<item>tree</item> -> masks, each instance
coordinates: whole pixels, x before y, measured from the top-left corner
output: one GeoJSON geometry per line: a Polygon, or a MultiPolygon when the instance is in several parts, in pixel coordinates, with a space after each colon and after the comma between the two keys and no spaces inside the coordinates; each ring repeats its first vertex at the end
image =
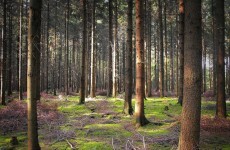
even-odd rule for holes
{"type": "Polygon", "coordinates": [[[18,73],[18,79],[19,83],[18,81],[19,93],[19,100],[22,100],[23,99],[22,90],[22,16],[23,6],[23,2],[24,1],[20,0],[20,8],[19,23],[19,41],[18,46],[19,50],[18,57],[19,58],[18,65],[19,69],[18,67],[19,70],[18,71],[19,75],[18,73]]]}
{"type": "Polygon", "coordinates": [[[144,99],[145,95],[144,88],[145,81],[144,80],[144,50],[143,27],[143,0],[136,0],[136,94],[135,111],[136,127],[147,125],[146,124],[150,122],[146,119],[146,118],[144,114],[144,99]]]}
{"type": "Polygon", "coordinates": [[[179,66],[179,74],[180,72],[179,79],[179,85],[178,94],[179,98],[178,100],[180,101],[178,101],[182,106],[183,92],[183,85],[184,69],[184,0],[179,0],[179,45],[178,43],[179,49],[179,57],[180,61],[179,66]]]}
{"type": "Polygon", "coordinates": [[[160,43],[159,49],[160,47],[160,76],[159,74],[160,78],[159,76],[160,87],[159,85],[160,89],[160,97],[164,97],[164,66],[163,51],[163,31],[162,16],[162,5],[161,0],[158,0],[158,14],[159,28],[160,34],[159,32],[160,36],[159,43],[160,41],[159,45],[160,43]]]}
{"type": "Polygon", "coordinates": [[[38,136],[37,109],[37,99],[36,94],[37,90],[37,84],[36,80],[39,75],[37,71],[36,65],[39,60],[40,57],[37,55],[40,55],[40,47],[41,27],[41,13],[42,1],[40,0],[31,0],[30,3],[29,16],[28,37],[28,64],[27,69],[28,73],[27,78],[27,89],[28,109],[28,148],[29,150],[40,149],[39,143],[38,140],[38,136]]]}
{"type": "Polygon", "coordinates": [[[133,32],[132,28],[132,16],[133,4],[133,0],[128,0],[127,3],[128,3],[127,16],[127,21],[128,25],[127,26],[127,39],[126,56],[125,54],[126,58],[125,69],[126,70],[125,77],[126,78],[125,83],[125,96],[124,109],[124,113],[127,114],[131,115],[133,114],[132,101],[133,78],[132,69],[132,36],[133,32]]]}
{"type": "Polygon", "coordinates": [[[112,96],[112,50],[113,36],[112,38],[113,32],[113,24],[112,20],[113,16],[113,12],[112,8],[113,10],[112,0],[109,0],[109,46],[108,61],[109,59],[108,66],[108,79],[107,77],[108,82],[107,91],[107,95],[108,97],[112,96]]]}
{"type": "Polygon", "coordinates": [[[180,150],[195,149],[199,149],[200,127],[201,103],[201,95],[202,73],[202,56],[201,23],[201,0],[194,0],[190,1],[184,1],[185,16],[184,35],[184,60],[186,60],[184,63],[184,84],[183,105],[182,109],[181,130],[180,137],[179,146],[178,146],[180,150]]]}
{"type": "Polygon", "coordinates": [[[82,37],[83,35],[82,46],[82,59],[81,74],[81,85],[80,96],[80,100],[79,102],[80,104],[84,104],[85,102],[85,63],[86,59],[85,61],[86,49],[86,36],[87,32],[86,29],[87,25],[86,10],[86,0],[82,0],[83,4],[82,2],[83,10],[83,33],[82,37]]]}
{"type": "Polygon", "coordinates": [[[224,0],[215,0],[216,6],[215,18],[216,22],[216,30],[215,28],[216,33],[215,34],[217,42],[216,41],[217,55],[217,78],[217,99],[216,116],[219,118],[226,118],[227,115],[226,110],[225,90],[225,61],[224,63],[225,55],[225,26],[224,7],[224,0]]]}
{"type": "Polygon", "coordinates": [[[6,12],[7,14],[6,10],[7,2],[8,1],[4,0],[3,5],[3,46],[2,61],[0,62],[2,62],[1,66],[2,64],[1,70],[2,68],[1,73],[1,103],[2,105],[6,105],[6,101],[5,103],[6,97],[5,93],[6,87],[6,64],[7,50],[7,46],[6,31],[6,26],[7,28],[6,21],[6,12]]]}
{"type": "Polygon", "coordinates": [[[96,93],[96,75],[95,77],[96,63],[95,65],[96,61],[95,54],[96,53],[95,44],[95,4],[96,4],[95,0],[92,3],[93,6],[92,7],[93,11],[92,9],[92,22],[91,37],[92,35],[91,40],[91,79],[90,94],[91,97],[95,97],[96,96],[95,91],[96,93]]]}

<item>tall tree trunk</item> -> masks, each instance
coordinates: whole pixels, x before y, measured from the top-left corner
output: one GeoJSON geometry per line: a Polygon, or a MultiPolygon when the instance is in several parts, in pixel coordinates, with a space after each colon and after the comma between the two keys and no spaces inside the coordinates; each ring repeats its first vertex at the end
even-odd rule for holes
{"type": "Polygon", "coordinates": [[[49,26],[50,22],[49,24],[50,18],[50,13],[49,2],[50,4],[49,0],[46,2],[48,3],[47,6],[47,35],[46,40],[47,40],[46,55],[46,93],[48,93],[49,87],[49,58],[50,60],[49,55],[49,28],[50,24],[49,26]]]}
{"type": "Polygon", "coordinates": [[[170,41],[171,45],[170,58],[170,65],[171,71],[169,72],[171,72],[170,74],[171,78],[170,76],[171,82],[170,81],[171,84],[170,89],[173,94],[174,92],[174,54],[173,39],[173,32],[172,23],[170,24],[171,30],[171,43],[170,41]]]}
{"type": "Polygon", "coordinates": [[[149,123],[144,114],[144,101],[145,93],[143,89],[145,84],[144,78],[144,49],[143,24],[143,0],[136,0],[136,93],[135,112],[135,122],[137,127],[147,125],[145,124],[149,123]]]}
{"type": "Polygon", "coordinates": [[[19,96],[19,100],[23,100],[22,87],[22,16],[23,4],[23,0],[20,0],[20,10],[19,14],[20,12],[19,19],[19,42],[18,46],[19,44],[19,48],[18,59],[19,57],[18,68],[19,70],[18,71],[19,75],[18,73],[18,80],[19,96]]]}
{"type": "Polygon", "coordinates": [[[219,39],[216,39],[216,35],[218,31],[217,30],[217,26],[216,28],[217,24],[216,17],[215,18],[216,14],[216,6],[215,2],[217,1],[213,0],[212,1],[212,19],[213,17],[212,22],[213,33],[212,37],[213,36],[212,38],[213,42],[212,40],[213,44],[213,71],[212,69],[213,77],[213,91],[214,97],[216,97],[217,91],[217,72],[216,74],[217,70],[217,43],[218,45],[217,40],[219,39]]]}
{"type": "Polygon", "coordinates": [[[159,25],[160,39],[159,44],[160,44],[159,48],[160,48],[159,52],[160,50],[160,67],[159,80],[160,86],[159,84],[160,90],[160,97],[164,97],[164,59],[163,54],[164,56],[163,51],[164,53],[163,48],[163,31],[162,16],[162,4],[161,0],[158,0],[158,17],[159,25]]]}
{"type": "Polygon", "coordinates": [[[87,29],[86,31],[87,26],[86,13],[87,13],[86,8],[86,0],[82,0],[83,4],[82,2],[83,12],[83,33],[82,37],[83,35],[82,46],[82,59],[81,74],[81,86],[80,95],[80,99],[79,103],[82,104],[86,103],[85,102],[85,68],[86,70],[85,65],[85,63],[86,59],[85,61],[86,49],[86,39],[87,29]]]}
{"type": "Polygon", "coordinates": [[[151,96],[151,89],[152,85],[151,80],[151,34],[152,36],[151,29],[151,11],[152,13],[151,9],[152,5],[151,7],[151,1],[148,1],[148,8],[149,10],[147,11],[148,15],[148,19],[147,26],[148,24],[147,36],[146,34],[148,42],[147,41],[148,46],[147,44],[148,49],[147,47],[148,51],[147,56],[148,61],[146,62],[148,62],[147,67],[147,91],[146,96],[149,97],[151,96]]]}
{"type": "Polygon", "coordinates": [[[131,115],[133,114],[132,101],[132,97],[133,81],[132,58],[133,54],[132,49],[132,41],[133,27],[132,18],[133,4],[133,0],[128,0],[127,18],[127,24],[128,22],[127,29],[127,41],[126,56],[125,69],[126,71],[125,76],[126,80],[125,81],[125,96],[124,109],[124,113],[127,114],[131,115]]]}
{"type": "Polygon", "coordinates": [[[95,91],[96,93],[96,77],[95,75],[96,71],[95,73],[96,69],[96,65],[95,62],[96,64],[95,58],[96,60],[95,55],[96,51],[95,46],[95,6],[96,2],[94,0],[92,3],[93,7],[92,5],[92,22],[91,37],[91,82],[90,91],[90,95],[92,98],[96,96],[95,91]]]}
{"type": "Polygon", "coordinates": [[[219,118],[225,118],[227,117],[226,108],[225,89],[225,61],[224,63],[225,57],[225,25],[224,6],[224,0],[215,0],[216,6],[215,18],[216,22],[216,30],[215,28],[216,34],[215,33],[216,38],[215,39],[217,40],[216,45],[218,57],[217,55],[217,97],[216,112],[216,116],[219,118]]]}
{"type": "Polygon", "coordinates": [[[178,43],[179,49],[179,57],[180,61],[179,66],[179,74],[180,72],[179,79],[179,87],[178,91],[179,101],[178,101],[182,106],[183,92],[183,88],[184,82],[183,84],[184,74],[184,0],[179,0],[179,45],[178,43]]]}
{"type": "Polygon", "coordinates": [[[191,1],[184,1],[185,16],[184,35],[184,59],[186,60],[184,63],[184,83],[183,106],[182,110],[181,129],[179,145],[178,146],[180,150],[188,150],[199,149],[200,129],[201,104],[201,95],[202,73],[202,39],[201,32],[202,34],[201,27],[201,0],[193,0],[191,1]]]}
{"type": "Polygon", "coordinates": [[[9,23],[8,34],[9,32],[8,41],[9,41],[8,44],[8,59],[7,57],[8,61],[6,62],[8,62],[7,69],[8,67],[7,72],[7,78],[8,76],[7,80],[8,82],[7,87],[7,91],[8,89],[7,94],[8,96],[12,95],[12,40],[13,36],[12,31],[12,3],[10,2],[8,6],[9,12],[9,23]]]}
{"type": "Polygon", "coordinates": [[[108,83],[107,90],[107,95],[108,97],[112,96],[112,50],[113,36],[112,38],[113,32],[113,24],[112,20],[113,16],[113,6],[112,1],[114,0],[109,0],[109,45],[108,60],[109,60],[108,65],[108,75],[107,79],[108,83]]]}
{"type": "Polygon", "coordinates": [[[118,78],[117,80],[118,76],[118,66],[117,68],[118,62],[117,60],[118,56],[118,50],[117,35],[117,31],[118,33],[117,28],[117,0],[114,0],[115,5],[114,8],[114,34],[113,49],[113,72],[112,70],[113,78],[113,85],[112,96],[115,97],[117,96],[117,92],[118,78]]]}
{"type": "Polygon", "coordinates": [[[37,99],[36,94],[37,90],[37,82],[36,80],[39,75],[37,71],[37,61],[40,61],[38,55],[40,55],[40,47],[41,27],[41,13],[42,1],[40,0],[32,0],[30,1],[29,18],[28,39],[28,64],[27,71],[28,69],[27,82],[27,89],[28,109],[28,150],[33,150],[37,149],[39,150],[40,148],[38,140],[38,132],[37,113],[37,99]]]}
{"type": "Polygon", "coordinates": [[[66,61],[65,66],[66,64],[65,69],[65,94],[68,95],[69,95],[69,13],[70,5],[69,0],[67,0],[67,7],[66,22],[66,28],[65,33],[66,31],[66,37],[65,41],[66,45],[64,46],[66,46],[66,50],[65,61],[66,61]]]}
{"type": "Polygon", "coordinates": [[[2,64],[1,77],[1,103],[2,105],[6,105],[6,97],[5,93],[6,87],[6,64],[7,50],[7,46],[6,31],[6,26],[7,28],[6,24],[7,20],[6,22],[6,15],[7,11],[6,13],[7,0],[4,0],[3,5],[3,49],[2,58],[2,62],[1,66],[2,64]]]}
{"type": "Polygon", "coordinates": [[[166,7],[167,3],[166,5],[167,1],[165,0],[164,1],[165,5],[164,3],[164,32],[165,30],[164,37],[164,45],[165,59],[165,68],[164,66],[165,72],[165,91],[168,92],[168,64],[167,53],[168,49],[167,45],[168,47],[167,38],[167,18],[166,9],[167,5],[166,7]]]}

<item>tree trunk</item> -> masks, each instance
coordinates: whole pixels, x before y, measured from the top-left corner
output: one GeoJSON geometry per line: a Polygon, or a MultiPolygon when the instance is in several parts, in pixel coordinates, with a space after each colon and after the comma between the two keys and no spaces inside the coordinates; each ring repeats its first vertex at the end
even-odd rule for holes
{"type": "Polygon", "coordinates": [[[202,41],[201,32],[202,34],[201,27],[201,0],[194,0],[190,1],[185,1],[185,14],[184,37],[184,60],[186,60],[184,63],[184,89],[182,114],[181,123],[181,130],[180,137],[179,146],[178,146],[180,150],[188,150],[199,149],[200,129],[201,104],[201,95],[202,73],[202,41]]]}
{"type": "Polygon", "coordinates": [[[8,19],[9,23],[8,34],[9,34],[8,39],[9,43],[8,41],[8,59],[7,57],[8,61],[6,62],[8,62],[7,69],[8,67],[7,72],[7,78],[8,76],[7,80],[8,82],[7,87],[7,91],[8,89],[7,94],[8,96],[12,95],[12,37],[13,39],[12,35],[13,37],[12,30],[12,6],[11,1],[8,6],[9,8],[8,7],[9,11],[9,21],[8,19]]]}
{"type": "Polygon", "coordinates": [[[86,13],[87,13],[86,8],[86,0],[82,0],[83,4],[82,3],[83,9],[83,33],[82,48],[82,59],[81,74],[81,86],[80,95],[80,99],[79,103],[82,104],[86,103],[85,102],[85,68],[86,70],[85,66],[85,63],[86,59],[85,61],[86,49],[86,39],[87,29],[86,31],[87,26],[86,13]]]}
{"type": "Polygon", "coordinates": [[[178,43],[179,49],[179,61],[180,59],[179,68],[179,74],[180,72],[179,79],[179,87],[178,91],[179,101],[178,101],[182,106],[183,96],[183,88],[184,82],[183,84],[184,74],[184,0],[179,0],[179,45],[178,43]]]}
{"type": "Polygon", "coordinates": [[[160,66],[159,81],[160,85],[159,83],[160,91],[160,97],[164,97],[164,65],[163,50],[163,31],[162,16],[162,5],[161,0],[158,0],[158,17],[159,25],[160,39],[159,44],[160,44],[159,48],[160,48],[159,52],[160,50],[160,66]]]}
{"type": "Polygon", "coordinates": [[[49,2],[50,4],[49,0],[46,2],[48,3],[47,6],[47,35],[46,40],[47,40],[46,55],[46,93],[48,93],[49,87],[49,58],[50,60],[49,55],[49,27],[50,15],[49,2]]]}
{"type": "Polygon", "coordinates": [[[37,82],[36,80],[39,75],[37,71],[37,61],[40,61],[38,55],[40,55],[40,47],[41,27],[41,13],[42,1],[38,0],[32,0],[30,1],[29,18],[28,39],[28,64],[27,71],[28,69],[27,82],[27,89],[28,109],[28,150],[31,150],[40,149],[39,143],[38,140],[38,132],[37,113],[37,99],[36,95],[37,89],[37,82]]]}
{"type": "Polygon", "coordinates": [[[113,16],[113,6],[112,1],[114,0],[109,0],[109,46],[108,61],[109,59],[108,66],[108,75],[107,79],[108,83],[107,90],[107,96],[110,97],[112,96],[112,49],[113,37],[112,39],[113,31],[113,24],[112,20],[113,16]]]}
{"type": "Polygon", "coordinates": [[[151,78],[151,59],[152,61],[151,56],[151,34],[152,36],[151,29],[151,11],[152,13],[151,7],[151,3],[149,0],[148,4],[148,8],[149,10],[147,11],[148,15],[148,19],[147,24],[148,29],[147,32],[148,30],[146,37],[147,35],[147,40],[148,40],[147,44],[149,45],[147,45],[148,49],[147,47],[148,51],[147,56],[148,61],[147,68],[147,89],[146,96],[149,97],[151,96],[151,89],[152,85],[151,78]]]}
{"type": "Polygon", "coordinates": [[[166,6],[166,2],[167,4],[166,0],[164,0],[164,4],[165,2],[164,7],[164,32],[165,30],[164,37],[164,44],[165,48],[164,46],[165,58],[165,68],[164,66],[165,72],[165,88],[164,88],[167,93],[168,91],[168,64],[167,53],[168,49],[167,45],[168,47],[167,38],[167,21],[166,6]]]}
{"type": "Polygon", "coordinates": [[[22,87],[22,16],[23,4],[23,0],[20,0],[20,10],[19,14],[20,12],[19,19],[19,46],[18,61],[19,59],[18,66],[18,70],[19,68],[18,73],[19,73],[18,76],[18,80],[19,96],[19,100],[23,100],[22,87]]]}
{"type": "Polygon", "coordinates": [[[1,103],[2,105],[6,105],[6,97],[5,93],[6,87],[6,64],[7,50],[7,46],[6,31],[6,10],[7,2],[8,1],[4,0],[3,5],[3,49],[2,58],[2,62],[1,66],[2,64],[1,77],[1,103]]]}
{"type": "Polygon", "coordinates": [[[132,41],[133,27],[132,18],[133,4],[133,0],[128,0],[127,18],[127,24],[128,22],[127,29],[127,41],[126,56],[125,69],[126,71],[125,76],[126,80],[125,85],[125,96],[124,109],[124,113],[127,114],[131,115],[133,114],[132,101],[132,97],[133,81],[132,58],[132,41]]]}
{"type": "Polygon", "coordinates": [[[143,24],[143,0],[136,0],[136,93],[135,112],[135,122],[137,127],[147,125],[145,124],[149,123],[144,114],[144,101],[145,93],[143,89],[145,84],[144,78],[144,49],[143,24]]]}
{"type": "Polygon", "coordinates": [[[225,118],[227,117],[226,108],[225,89],[225,61],[224,63],[225,55],[225,26],[224,7],[224,0],[215,0],[216,4],[215,21],[216,19],[216,30],[215,28],[216,34],[215,33],[216,38],[215,38],[217,41],[217,45],[216,45],[218,57],[217,55],[217,96],[216,113],[216,117],[221,118],[225,118]]]}
{"type": "Polygon", "coordinates": [[[94,0],[92,3],[93,6],[92,7],[93,11],[92,9],[92,24],[91,35],[92,33],[91,38],[91,80],[90,93],[90,97],[96,97],[96,93],[95,95],[96,89],[96,79],[95,72],[96,66],[95,62],[96,64],[95,58],[96,60],[95,55],[96,51],[95,46],[95,6],[96,2],[94,0]]]}

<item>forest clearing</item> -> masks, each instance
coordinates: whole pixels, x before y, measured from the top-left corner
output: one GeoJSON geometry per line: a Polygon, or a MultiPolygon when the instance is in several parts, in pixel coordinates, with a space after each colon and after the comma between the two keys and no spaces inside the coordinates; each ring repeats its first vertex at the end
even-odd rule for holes
{"type": "MultiPolygon", "coordinates": [[[[150,122],[148,125],[137,129],[131,116],[123,114],[123,110],[124,98],[107,98],[104,96],[98,96],[95,98],[87,98],[85,105],[78,105],[79,96],[69,96],[66,100],[65,98],[61,99],[57,96],[48,95],[43,92],[41,100],[38,104],[38,113],[39,139],[41,149],[55,149],[59,150],[64,149],[95,150],[125,150],[135,149],[160,150],[176,150],[178,142],[180,127],[180,119],[181,107],[177,102],[177,98],[173,97],[168,97],[162,98],[152,97],[145,99],[145,110],[146,116],[150,122]]],[[[12,149],[23,150],[27,148],[26,117],[26,102],[15,100],[6,107],[0,109],[0,132],[3,133],[0,137],[0,149],[12,149]],[[13,136],[17,137],[19,143],[16,145],[9,144],[13,136]]],[[[230,119],[219,120],[215,120],[215,102],[208,97],[204,97],[202,101],[201,134],[200,148],[208,150],[213,149],[219,149],[226,150],[230,149],[230,119]]],[[[227,102],[228,112],[230,112],[230,101],[227,102]]]]}

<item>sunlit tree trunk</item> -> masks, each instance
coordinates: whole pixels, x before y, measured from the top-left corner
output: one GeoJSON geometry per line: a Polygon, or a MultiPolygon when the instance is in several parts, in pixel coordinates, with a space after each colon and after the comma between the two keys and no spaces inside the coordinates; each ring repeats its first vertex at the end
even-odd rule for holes
{"type": "Polygon", "coordinates": [[[37,69],[37,61],[40,61],[39,57],[40,53],[40,47],[41,27],[41,13],[42,1],[40,0],[31,0],[30,2],[29,17],[28,38],[28,59],[27,74],[28,72],[27,79],[27,89],[28,109],[28,150],[39,150],[40,148],[38,140],[38,133],[37,112],[37,99],[36,95],[37,89],[37,77],[41,74],[38,74],[37,69]]]}
{"type": "Polygon", "coordinates": [[[124,109],[124,113],[127,114],[131,115],[133,114],[132,101],[132,97],[133,81],[132,58],[133,54],[132,45],[133,44],[132,41],[133,27],[132,18],[133,4],[133,0],[128,0],[127,18],[127,24],[128,22],[127,29],[127,39],[126,54],[125,71],[125,96],[124,109]]]}
{"type": "Polygon", "coordinates": [[[184,1],[185,16],[184,35],[184,61],[185,59],[184,66],[184,85],[183,104],[181,122],[181,130],[179,144],[178,146],[179,150],[188,150],[199,149],[200,131],[201,104],[201,96],[202,74],[202,39],[201,32],[202,34],[201,27],[201,0],[193,0],[191,1],[184,1]]]}
{"type": "Polygon", "coordinates": [[[216,6],[215,18],[216,22],[216,35],[215,33],[216,38],[214,38],[218,41],[216,41],[217,45],[216,44],[217,52],[217,94],[217,99],[216,112],[216,116],[219,118],[225,118],[227,117],[226,108],[225,88],[225,46],[225,25],[224,6],[224,0],[215,0],[216,6]]]}
{"type": "Polygon", "coordinates": [[[144,78],[144,42],[143,31],[144,33],[143,26],[143,0],[136,0],[136,93],[135,112],[135,123],[137,127],[146,125],[148,122],[144,114],[144,103],[145,93],[143,89],[145,84],[144,78]]]}
{"type": "Polygon", "coordinates": [[[93,11],[92,9],[92,22],[91,37],[91,80],[90,93],[90,97],[94,97],[96,96],[95,91],[96,93],[96,78],[95,74],[96,68],[95,69],[96,65],[95,56],[96,51],[95,46],[95,6],[96,2],[94,0],[92,3],[93,6],[92,7],[93,11]]]}

